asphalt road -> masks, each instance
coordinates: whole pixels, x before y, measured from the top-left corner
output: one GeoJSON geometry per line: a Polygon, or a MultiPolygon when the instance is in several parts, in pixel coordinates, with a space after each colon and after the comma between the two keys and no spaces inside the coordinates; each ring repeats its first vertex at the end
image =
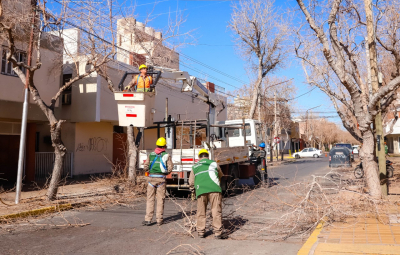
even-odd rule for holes
{"type": "MultiPolygon", "coordinates": [[[[296,254],[305,240],[295,239],[289,239],[283,242],[275,242],[260,238],[238,238],[243,235],[240,229],[237,230],[235,237],[225,240],[215,240],[211,233],[206,239],[198,239],[196,232],[192,238],[182,228],[186,222],[177,203],[187,208],[195,204],[179,198],[175,203],[171,201],[166,202],[164,218],[166,224],[160,227],[155,225],[147,227],[141,225],[145,212],[145,199],[141,198],[129,207],[121,206],[116,206],[103,210],[93,210],[85,209],[63,212],[62,216],[56,215],[40,220],[31,220],[29,224],[0,225],[0,254],[168,254],[196,254],[196,250],[204,254],[296,254]],[[90,225],[80,227],[73,224],[90,223],[90,225]],[[69,224],[73,226],[64,226],[69,224]]],[[[306,179],[310,179],[312,174],[323,174],[328,172],[328,162],[326,158],[318,159],[301,159],[291,163],[286,163],[269,169],[270,177],[276,185],[282,185],[306,179]]],[[[246,192],[236,197],[227,199],[229,203],[233,204],[246,194],[246,192]]],[[[243,220],[245,226],[245,222],[251,220],[250,216],[249,219],[243,220]]],[[[275,213],[270,216],[275,217],[275,213]]]]}

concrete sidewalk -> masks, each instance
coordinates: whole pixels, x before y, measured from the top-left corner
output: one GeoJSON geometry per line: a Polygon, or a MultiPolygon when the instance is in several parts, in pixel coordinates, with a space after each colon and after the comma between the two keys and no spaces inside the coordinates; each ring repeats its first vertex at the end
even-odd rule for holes
{"type": "Polygon", "coordinates": [[[50,206],[58,205],[62,203],[66,203],[75,198],[89,197],[89,196],[109,194],[113,192],[113,188],[111,184],[105,180],[100,180],[95,182],[71,184],[59,187],[57,196],[57,200],[51,202],[47,201],[45,196],[47,191],[46,189],[39,190],[35,191],[29,191],[21,192],[21,197],[20,202],[17,206],[15,203],[15,192],[9,192],[0,194],[0,198],[2,203],[0,203],[0,218],[12,214],[16,214],[24,212],[31,210],[36,210],[46,208],[50,206]]]}
{"type": "Polygon", "coordinates": [[[318,227],[299,251],[298,255],[310,255],[353,254],[400,254],[400,213],[398,208],[392,208],[385,214],[380,217],[379,220],[371,216],[363,218],[359,218],[341,223],[336,223],[332,226],[323,227],[323,223],[318,227]]]}

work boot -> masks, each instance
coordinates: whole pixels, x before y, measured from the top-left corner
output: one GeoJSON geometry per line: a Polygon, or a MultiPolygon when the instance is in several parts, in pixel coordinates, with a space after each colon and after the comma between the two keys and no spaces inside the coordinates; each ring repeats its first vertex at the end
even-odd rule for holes
{"type": "Polygon", "coordinates": [[[205,234],[203,233],[198,233],[198,237],[201,238],[205,238],[205,234]]]}
{"type": "Polygon", "coordinates": [[[219,234],[221,235],[216,235],[215,238],[218,239],[227,239],[227,236],[223,234],[219,234]]]}
{"type": "Polygon", "coordinates": [[[142,224],[144,226],[150,226],[151,225],[151,221],[143,221],[142,224]]]}
{"type": "Polygon", "coordinates": [[[163,221],[159,221],[161,222],[157,222],[157,226],[159,226],[163,225],[163,221]]]}

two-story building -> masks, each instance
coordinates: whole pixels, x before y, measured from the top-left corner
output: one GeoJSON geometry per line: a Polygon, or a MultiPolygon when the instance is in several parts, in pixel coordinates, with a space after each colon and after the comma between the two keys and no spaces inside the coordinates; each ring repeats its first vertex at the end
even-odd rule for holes
{"type": "MultiPolygon", "coordinates": [[[[64,164],[63,176],[77,176],[101,173],[110,173],[118,159],[123,161],[126,150],[126,128],[118,127],[118,117],[117,104],[114,98],[114,94],[108,89],[106,81],[95,72],[90,75],[74,83],[70,90],[65,91],[57,104],[56,111],[56,116],[60,119],[66,120],[62,128],[62,140],[67,149],[67,154],[64,164]]],[[[0,151],[0,178],[8,179],[8,183],[14,183],[17,175],[18,150],[21,125],[23,90],[24,85],[21,81],[13,72],[10,65],[5,58],[7,44],[2,41],[0,51],[2,58],[0,80],[0,151]]],[[[76,73],[78,67],[82,74],[87,67],[80,40],[83,32],[78,29],[67,29],[62,32],[62,38],[58,38],[59,44],[48,44],[42,41],[42,68],[35,73],[34,81],[43,99],[47,102],[56,94],[60,87],[72,78],[76,73]],[[54,45],[60,46],[54,49],[54,45]]],[[[44,114],[31,99],[29,99],[28,132],[26,150],[25,175],[24,181],[45,181],[50,175],[53,167],[54,157],[54,150],[51,143],[49,124],[44,114]]],[[[156,87],[156,97],[154,109],[154,121],[163,121],[165,117],[165,102],[168,97],[168,114],[175,120],[186,120],[205,119],[209,109],[207,104],[200,100],[192,93],[181,93],[181,83],[161,79],[156,87]]],[[[146,54],[137,50],[133,51],[132,45],[122,43],[117,57],[128,56],[128,59],[114,60],[107,64],[107,72],[116,87],[125,71],[138,71],[136,62],[146,61],[146,54]]],[[[145,129],[141,149],[153,149],[157,138],[157,129],[145,129]]],[[[165,63],[168,68],[179,69],[179,55],[173,52],[165,63]]],[[[26,59],[26,45],[22,42],[19,46],[18,57],[22,60],[26,59]]],[[[156,37],[162,36],[145,27],[143,33],[156,37]]],[[[218,115],[218,120],[226,120],[227,113],[226,109],[218,115]]],[[[124,33],[123,26],[119,26],[118,35],[124,33]]],[[[214,90],[213,83],[207,83],[208,89],[214,90]]],[[[156,45],[161,48],[160,52],[168,50],[165,46],[156,45]]],[[[226,98],[219,95],[220,100],[226,102],[226,98]]],[[[161,127],[161,135],[165,131],[161,127]]],[[[120,19],[117,24],[123,23],[120,19]]]]}
{"type": "MultiPolygon", "coordinates": [[[[1,58],[0,69],[0,176],[0,185],[14,185],[17,175],[22,113],[22,109],[24,97],[24,83],[16,74],[12,69],[12,64],[8,62],[6,56],[9,49],[8,41],[0,39],[0,54],[1,58]]],[[[41,45],[41,67],[36,71],[33,79],[34,83],[38,90],[42,99],[47,103],[51,103],[51,98],[56,94],[62,83],[62,66],[63,44],[61,38],[46,33],[42,36],[41,45]]],[[[27,135],[25,151],[25,180],[30,181],[35,181],[35,171],[39,169],[37,157],[42,152],[52,150],[50,135],[50,128],[47,119],[44,114],[34,101],[31,95],[29,96],[27,135]]],[[[28,42],[19,40],[16,43],[17,52],[16,56],[19,61],[26,62],[27,60],[28,42]]],[[[56,111],[60,113],[60,105],[58,102],[56,106],[56,111]]],[[[37,53],[35,49],[32,54],[36,56],[37,53]]],[[[36,64],[36,57],[34,57],[33,64],[36,64]]]]}

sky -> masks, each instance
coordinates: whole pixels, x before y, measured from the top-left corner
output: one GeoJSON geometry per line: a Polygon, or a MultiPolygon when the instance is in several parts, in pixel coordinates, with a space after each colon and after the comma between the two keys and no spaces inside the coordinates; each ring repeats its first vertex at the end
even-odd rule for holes
{"type": "MultiPolygon", "coordinates": [[[[181,11],[187,20],[180,28],[183,31],[187,31],[194,30],[193,35],[196,38],[195,45],[187,45],[183,48],[179,48],[180,58],[180,69],[200,78],[204,78],[208,77],[207,80],[225,88],[225,92],[233,95],[233,90],[241,87],[244,82],[249,83],[250,81],[246,73],[246,69],[249,65],[247,61],[241,58],[238,54],[233,41],[235,37],[231,30],[228,27],[232,10],[231,5],[238,0],[221,1],[215,0],[144,0],[140,1],[122,0],[117,0],[119,5],[124,7],[135,6],[136,19],[140,22],[144,21],[150,12],[153,19],[148,25],[153,27],[157,30],[162,30],[166,28],[168,20],[168,12],[181,11]],[[234,80],[220,73],[224,73],[234,77],[234,80]],[[194,60],[189,60],[184,56],[188,56],[194,60]]],[[[294,111],[303,112],[311,108],[319,106],[313,110],[320,113],[321,116],[337,116],[330,99],[322,92],[317,88],[311,92],[293,101],[294,105],[294,111]]],[[[301,95],[309,91],[313,88],[306,84],[302,68],[294,57],[290,56],[285,68],[276,71],[273,75],[278,77],[293,78],[293,82],[297,89],[295,97],[301,95]]],[[[277,0],[275,4],[284,13],[287,7],[296,7],[296,1],[292,0],[277,0]]],[[[338,117],[328,119],[341,125],[340,117],[338,117]]],[[[85,0],[70,0],[72,1],[85,2],[85,0]]]]}

